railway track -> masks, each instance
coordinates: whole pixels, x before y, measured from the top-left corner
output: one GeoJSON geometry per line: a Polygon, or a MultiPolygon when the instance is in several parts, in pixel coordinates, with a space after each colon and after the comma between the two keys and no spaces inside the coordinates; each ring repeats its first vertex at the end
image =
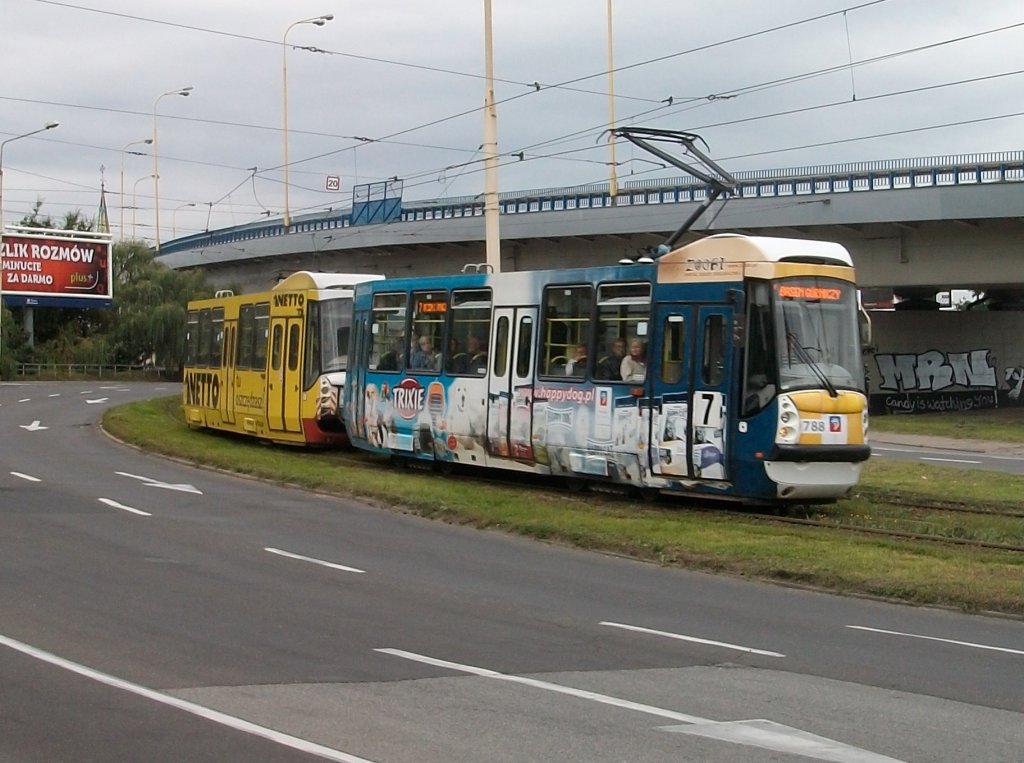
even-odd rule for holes
{"type": "MultiPolygon", "coordinates": [[[[708,503],[699,498],[659,497],[656,504],[685,511],[699,511],[738,520],[804,526],[901,540],[1024,553],[1024,510],[1009,509],[1003,505],[975,505],[952,501],[927,501],[914,497],[863,491],[857,497],[874,505],[874,511],[869,517],[848,508],[844,500],[832,505],[783,507],[773,512],[760,512],[741,507],[726,508],[718,501],[708,503]],[[921,532],[882,524],[911,526],[929,524],[929,515],[938,517],[952,514],[968,518],[966,524],[948,524],[948,532],[921,532]],[[1005,532],[1005,525],[1020,522],[1016,535],[1023,540],[1019,544],[971,536],[993,531],[984,524],[989,522],[1001,524],[1000,533],[1005,532]],[[806,516],[795,516],[802,511],[806,516]]],[[[529,478],[524,474],[456,468],[457,479],[485,486],[522,487],[559,494],[580,492],[580,484],[541,476],[529,478]]],[[[591,500],[622,501],[636,496],[626,487],[590,483],[591,500]]],[[[355,452],[338,453],[333,457],[347,465],[380,468],[382,463],[379,458],[355,452]]],[[[403,459],[395,464],[399,468],[427,473],[437,470],[428,462],[403,459]]]]}

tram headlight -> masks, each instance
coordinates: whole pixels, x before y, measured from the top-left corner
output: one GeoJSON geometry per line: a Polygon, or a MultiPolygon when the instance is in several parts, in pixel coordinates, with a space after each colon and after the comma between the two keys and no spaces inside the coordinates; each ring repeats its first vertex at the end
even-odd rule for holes
{"type": "Polygon", "coordinates": [[[800,418],[798,409],[790,397],[782,395],[778,398],[779,402],[778,420],[776,438],[776,442],[780,444],[797,444],[799,437],[799,426],[800,418]]]}

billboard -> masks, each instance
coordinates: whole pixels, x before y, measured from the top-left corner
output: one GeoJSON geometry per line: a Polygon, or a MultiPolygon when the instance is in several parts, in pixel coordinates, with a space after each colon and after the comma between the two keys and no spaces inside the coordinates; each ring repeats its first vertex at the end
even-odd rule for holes
{"type": "Polygon", "coordinates": [[[110,307],[112,299],[111,236],[106,233],[25,228],[20,226],[3,232],[0,248],[1,280],[3,302],[10,305],[73,307],[110,307]]]}

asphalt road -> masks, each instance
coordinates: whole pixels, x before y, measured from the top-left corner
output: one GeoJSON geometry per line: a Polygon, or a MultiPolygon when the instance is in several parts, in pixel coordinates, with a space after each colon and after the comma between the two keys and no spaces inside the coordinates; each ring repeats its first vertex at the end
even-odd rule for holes
{"type": "Polygon", "coordinates": [[[0,761],[268,761],[321,760],[434,763],[458,761],[841,761],[1018,761],[1024,758],[1024,623],[824,594],[681,571],[434,522],[367,505],[267,485],[158,459],[109,441],[95,425],[105,406],[173,392],[157,385],[0,384],[0,761]]]}
{"type": "Polygon", "coordinates": [[[877,432],[871,432],[872,457],[904,461],[911,461],[929,465],[1003,472],[1011,474],[1024,474],[1024,445],[978,440],[960,440],[952,438],[877,432]]]}

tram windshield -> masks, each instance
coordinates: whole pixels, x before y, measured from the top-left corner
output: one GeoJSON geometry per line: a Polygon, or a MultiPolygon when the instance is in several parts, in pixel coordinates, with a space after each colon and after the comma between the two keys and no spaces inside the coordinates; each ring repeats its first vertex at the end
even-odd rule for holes
{"type": "Polygon", "coordinates": [[[313,344],[306,356],[318,363],[319,371],[324,373],[347,370],[349,342],[352,322],[352,298],[339,298],[326,300],[311,304],[309,341],[313,344]]]}
{"type": "Polygon", "coordinates": [[[848,282],[827,278],[800,277],[770,281],[748,281],[748,291],[743,381],[742,416],[751,415],[762,409],[780,392],[808,389],[824,389],[833,397],[842,389],[864,390],[863,362],[861,356],[855,287],[848,282]]]}
{"type": "Polygon", "coordinates": [[[840,388],[864,390],[863,363],[861,358],[855,286],[847,282],[826,278],[802,277],[777,281],[772,284],[772,306],[779,387],[781,391],[811,388],[824,388],[834,397],[840,388]]]}

